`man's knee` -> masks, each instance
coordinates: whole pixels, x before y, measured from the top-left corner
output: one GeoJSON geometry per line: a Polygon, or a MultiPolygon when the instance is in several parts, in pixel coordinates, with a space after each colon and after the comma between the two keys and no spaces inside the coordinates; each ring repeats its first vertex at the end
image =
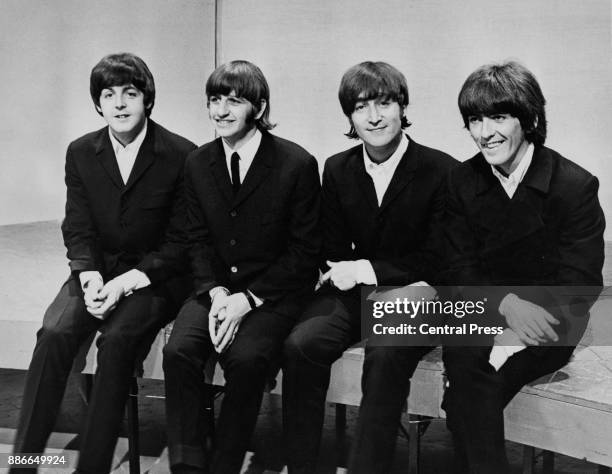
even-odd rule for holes
{"type": "Polygon", "coordinates": [[[284,360],[287,367],[298,366],[306,364],[310,365],[329,366],[336,360],[341,357],[348,344],[341,340],[333,341],[325,337],[327,335],[322,330],[315,325],[311,325],[307,323],[296,328],[284,342],[283,353],[284,360]]]}
{"type": "Polygon", "coordinates": [[[37,347],[45,347],[50,348],[57,347],[64,348],[78,346],[81,342],[78,334],[69,327],[63,327],[58,325],[52,326],[47,326],[43,325],[39,330],[37,334],[37,347]]]}
{"type": "Polygon", "coordinates": [[[237,377],[253,380],[263,379],[267,376],[270,369],[271,361],[269,357],[255,347],[250,348],[242,346],[237,350],[230,351],[222,356],[222,366],[226,375],[226,378],[237,377]]]}

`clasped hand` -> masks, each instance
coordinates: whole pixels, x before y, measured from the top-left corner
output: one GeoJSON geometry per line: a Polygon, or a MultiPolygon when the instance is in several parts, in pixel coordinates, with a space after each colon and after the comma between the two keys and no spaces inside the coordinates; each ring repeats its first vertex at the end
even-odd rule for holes
{"type": "Polygon", "coordinates": [[[523,343],[527,345],[537,345],[552,341],[557,342],[559,338],[552,325],[558,325],[559,321],[546,310],[540,306],[520,298],[513,294],[509,294],[501,306],[500,310],[505,317],[507,324],[516,334],[523,343]]]}
{"type": "Polygon", "coordinates": [[[358,265],[356,261],[342,261],[336,262],[328,261],[326,262],[330,269],[320,277],[320,284],[328,282],[340,290],[345,291],[352,289],[358,283],[356,278],[358,271],[358,265]]]}
{"type": "Polygon", "coordinates": [[[93,316],[99,319],[105,319],[110,312],[116,307],[118,303],[125,294],[123,286],[115,280],[111,280],[104,285],[102,281],[93,279],[84,290],[84,301],[88,312],[93,316]]]}
{"type": "Polygon", "coordinates": [[[220,353],[226,350],[233,341],[235,336],[244,317],[251,309],[250,305],[244,293],[240,292],[229,295],[223,293],[219,293],[213,298],[208,320],[210,337],[216,351],[220,353]]]}

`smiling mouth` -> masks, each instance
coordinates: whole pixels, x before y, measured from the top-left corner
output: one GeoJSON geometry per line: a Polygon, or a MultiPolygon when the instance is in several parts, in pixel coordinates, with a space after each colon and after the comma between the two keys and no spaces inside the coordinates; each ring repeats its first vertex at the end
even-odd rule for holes
{"type": "Polygon", "coordinates": [[[124,119],[129,117],[131,115],[127,114],[121,114],[114,116],[119,119],[124,119]]]}
{"type": "Polygon", "coordinates": [[[228,125],[233,123],[233,120],[223,119],[216,119],[215,122],[222,125],[228,125]]]}
{"type": "Polygon", "coordinates": [[[504,140],[496,140],[494,141],[490,141],[485,143],[481,143],[481,148],[489,150],[492,150],[497,148],[506,141],[504,140]]]}

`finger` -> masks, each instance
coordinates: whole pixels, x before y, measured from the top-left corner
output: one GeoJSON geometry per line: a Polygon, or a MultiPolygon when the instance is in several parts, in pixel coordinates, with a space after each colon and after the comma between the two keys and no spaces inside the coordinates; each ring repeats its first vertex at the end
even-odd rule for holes
{"type": "Polygon", "coordinates": [[[545,333],[540,327],[538,323],[535,319],[529,319],[526,323],[526,333],[531,337],[540,341],[541,342],[545,342],[545,333]]]}
{"type": "Polygon", "coordinates": [[[103,302],[103,300],[94,298],[92,295],[87,295],[87,293],[84,297],[84,299],[85,305],[89,308],[97,308],[101,306],[103,302]]]}
{"type": "Polygon", "coordinates": [[[225,337],[228,330],[231,321],[228,317],[218,326],[217,331],[217,342],[215,345],[217,351],[220,352],[220,347],[222,342],[225,337]]]}
{"type": "Polygon", "coordinates": [[[331,268],[332,268],[340,262],[335,262],[331,261],[327,260],[329,261],[326,261],[326,264],[331,268]]]}
{"type": "Polygon", "coordinates": [[[221,309],[225,307],[227,298],[224,297],[220,295],[218,295],[213,299],[210,312],[213,316],[217,315],[221,309]]]}
{"type": "Polygon", "coordinates": [[[547,321],[548,320],[541,319],[543,320],[538,320],[538,323],[540,327],[544,333],[547,340],[551,340],[555,342],[559,341],[558,340],[558,337],[556,333],[552,327],[547,321]]]}
{"type": "Polygon", "coordinates": [[[223,352],[229,345],[234,336],[236,323],[234,319],[230,323],[221,343],[218,348],[219,352],[223,352]]]}
{"type": "Polygon", "coordinates": [[[542,310],[542,313],[545,319],[549,324],[553,324],[556,325],[560,324],[560,321],[554,317],[551,313],[545,310],[542,310]]]}
{"type": "Polygon", "coordinates": [[[329,270],[321,276],[320,280],[323,284],[331,278],[331,270],[329,270]]]}
{"type": "Polygon", "coordinates": [[[94,317],[98,319],[103,319],[103,315],[102,314],[98,314],[97,311],[88,309],[89,314],[90,314],[94,317]]]}
{"type": "Polygon", "coordinates": [[[216,317],[212,316],[209,315],[208,321],[208,325],[209,333],[211,340],[212,344],[216,346],[217,342],[217,324],[218,322],[216,317]]]}
{"type": "Polygon", "coordinates": [[[537,340],[533,338],[528,335],[523,331],[518,331],[517,334],[520,340],[525,344],[529,346],[539,346],[540,344],[537,340]]]}

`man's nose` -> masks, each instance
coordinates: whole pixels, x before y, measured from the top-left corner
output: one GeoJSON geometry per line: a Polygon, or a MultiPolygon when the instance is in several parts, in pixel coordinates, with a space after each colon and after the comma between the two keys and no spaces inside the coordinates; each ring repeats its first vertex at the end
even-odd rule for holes
{"type": "Polygon", "coordinates": [[[379,122],[381,118],[380,113],[378,106],[374,103],[369,103],[368,106],[368,118],[369,122],[374,123],[375,123],[379,122]]]}
{"type": "Polygon", "coordinates": [[[221,116],[224,116],[228,114],[228,108],[226,99],[222,99],[218,102],[217,107],[217,114],[221,116]]]}
{"type": "Polygon", "coordinates": [[[494,123],[491,119],[487,117],[483,117],[481,124],[481,138],[483,138],[487,139],[491,137],[495,134],[495,128],[494,123]]]}
{"type": "Polygon", "coordinates": [[[125,107],[125,99],[123,95],[124,94],[116,94],[115,97],[115,107],[119,109],[121,109],[125,107]]]}

